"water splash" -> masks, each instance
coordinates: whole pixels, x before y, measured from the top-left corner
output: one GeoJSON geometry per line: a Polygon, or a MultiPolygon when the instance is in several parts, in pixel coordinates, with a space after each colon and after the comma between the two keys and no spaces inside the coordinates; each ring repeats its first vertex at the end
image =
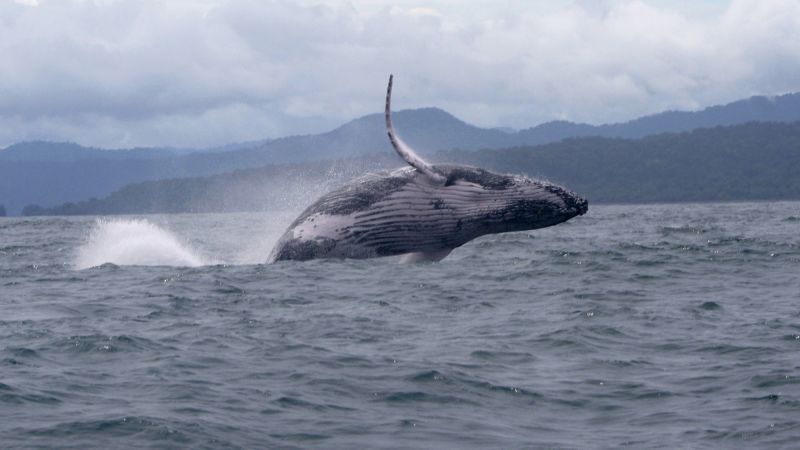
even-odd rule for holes
{"type": "Polygon", "coordinates": [[[192,267],[206,265],[211,263],[169,231],[146,220],[136,219],[116,219],[112,220],[98,220],[89,235],[87,242],[79,248],[74,264],[76,269],[80,270],[108,263],[119,265],[145,265],[188,266],[192,267]]]}

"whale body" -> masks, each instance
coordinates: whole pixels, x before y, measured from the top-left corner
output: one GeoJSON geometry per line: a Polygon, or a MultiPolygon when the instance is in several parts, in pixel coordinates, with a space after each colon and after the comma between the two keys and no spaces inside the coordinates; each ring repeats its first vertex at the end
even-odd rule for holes
{"type": "Polygon", "coordinates": [[[459,165],[430,165],[396,135],[391,120],[391,99],[392,79],[391,75],[387,91],[385,115],[388,136],[394,148],[409,165],[399,169],[368,174],[326,194],[305,210],[289,227],[272,250],[269,261],[304,260],[319,258],[365,258],[405,255],[405,261],[439,261],[454,249],[482,235],[535,229],[555,225],[587,212],[588,202],[569,190],[551,183],[518,175],[499,174],[484,169],[459,165]]]}

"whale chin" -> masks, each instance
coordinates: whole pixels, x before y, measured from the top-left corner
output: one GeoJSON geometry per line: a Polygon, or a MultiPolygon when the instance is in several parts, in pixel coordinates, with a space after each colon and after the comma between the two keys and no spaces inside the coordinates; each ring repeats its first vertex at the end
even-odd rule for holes
{"type": "Polygon", "coordinates": [[[578,215],[583,215],[587,213],[588,211],[588,202],[586,199],[582,199],[581,209],[580,210],[578,215]]]}
{"type": "Polygon", "coordinates": [[[574,213],[573,217],[578,216],[582,216],[588,212],[588,202],[585,198],[572,194],[571,195],[571,199],[568,204],[571,204],[573,209],[574,213]]]}

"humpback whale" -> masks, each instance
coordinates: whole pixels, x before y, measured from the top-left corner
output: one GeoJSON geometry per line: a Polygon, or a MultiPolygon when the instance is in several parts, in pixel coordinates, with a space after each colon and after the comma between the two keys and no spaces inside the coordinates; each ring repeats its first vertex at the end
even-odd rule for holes
{"type": "Polygon", "coordinates": [[[388,137],[393,147],[409,166],[398,169],[368,174],[326,194],[301,213],[277,242],[270,255],[269,262],[285,260],[308,260],[318,258],[366,258],[403,255],[406,262],[442,260],[454,249],[482,235],[536,229],[555,225],[587,212],[588,202],[569,190],[551,183],[518,175],[499,174],[484,169],[459,165],[430,165],[396,134],[392,123],[391,100],[393,76],[390,75],[385,102],[385,121],[388,137]]]}

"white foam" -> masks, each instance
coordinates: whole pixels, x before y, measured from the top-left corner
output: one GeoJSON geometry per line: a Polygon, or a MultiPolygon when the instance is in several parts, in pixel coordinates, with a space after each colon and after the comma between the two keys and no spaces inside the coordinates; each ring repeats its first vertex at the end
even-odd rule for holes
{"type": "Polygon", "coordinates": [[[169,231],[146,220],[136,219],[115,219],[113,220],[98,220],[89,235],[87,242],[79,248],[74,265],[78,270],[110,263],[118,265],[145,265],[188,266],[192,267],[210,264],[207,260],[169,231]]]}

